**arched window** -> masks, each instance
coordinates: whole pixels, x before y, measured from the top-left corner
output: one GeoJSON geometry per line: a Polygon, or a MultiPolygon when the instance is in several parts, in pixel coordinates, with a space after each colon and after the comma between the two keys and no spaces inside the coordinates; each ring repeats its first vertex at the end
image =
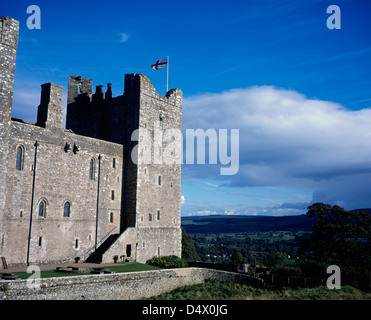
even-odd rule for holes
{"type": "Polygon", "coordinates": [[[39,207],[39,217],[44,217],[45,219],[46,215],[46,202],[47,201],[43,200],[41,202],[40,200],[39,207]]]}
{"type": "Polygon", "coordinates": [[[89,180],[94,180],[95,178],[95,160],[93,159],[90,160],[89,175],[89,180]]]}
{"type": "Polygon", "coordinates": [[[69,201],[66,201],[64,205],[63,213],[63,217],[70,217],[70,211],[71,205],[69,201]]]}
{"type": "Polygon", "coordinates": [[[24,150],[22,146],[18,146],[17,150],[16,161],[16,169],[21,171],[23,170],[24,154],[24,150]]]}

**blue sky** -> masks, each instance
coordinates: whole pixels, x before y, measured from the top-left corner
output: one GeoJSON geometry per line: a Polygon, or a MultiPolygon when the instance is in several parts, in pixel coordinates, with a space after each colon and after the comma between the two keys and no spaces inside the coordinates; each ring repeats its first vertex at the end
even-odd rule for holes
{"type": "Polygon", "coordinates": [[[93,79],[93,85],[112,83],[114,95],[122,95],[125,73],[142,73],[148,76],[160,94],[166,94],[166,69],[154,71],[149,66],[157,60],[170,56],[170,69],[169,88],[178,87],[184,92],[183,115],[183,128],[240,129],[240,170],[235,176],[220,176],[220,165],[182,165],[183,215],[220,214],[266,214],[277,215],[305,213],[308,205],[315,201],[338,204],[348,209],[371,206],[371,93],[371,2],[358,0],[256,1],[190,1],[62,1],[8,1],[1,6],[0,14],[11,16],[20,21],[20,33],[16,71],[13,116],[35,122],[41,83],[53,82],[64,86],[64,108],[66,104],[68,75],[79,75],[93,79]],[[34,4],[41,8],[41,30],[27,30],[27,7],[34,4]],[[326,8],[334,4],[341,8],[341,30],[328,30],[326,8]]]}

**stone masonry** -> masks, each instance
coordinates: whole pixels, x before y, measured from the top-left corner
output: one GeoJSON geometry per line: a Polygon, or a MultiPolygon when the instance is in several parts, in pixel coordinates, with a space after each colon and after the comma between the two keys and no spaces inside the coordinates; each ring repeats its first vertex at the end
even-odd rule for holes
{"type": "Polygon", "coordinates": [[[31,282],[35,279],[27,280],[0,280],[0,300],[133,300],[155,296],[175,289],[184,286],[204,283],[206,280],[229,281],[257,287],[262,287],[263,281],[245,274],[222,271],[203,268],[180,268],[178,269],[168,269],[100,275],[87,275],[38,279],[39,283],[37,285],[31,282]]]}
{"type": "MultiPolygon", "coordinates": [[[[142,143],[141,132],[145,129],[153,138],[155,129],[181,129],[182,105],[182,91],[173,88],[164,96],[159,95],[147,77],[141,74],[125,74],[125,87],[123,96],[113,97],[110,83],[105,92],[100,84],[93,93],[92,80],[76,76],[69,76],[66,129],[63,125],[62,87],[56,84],[48,83],[42,85],[36,123],[11,118],[15,64],[18,39],[19,22],[9,17],[1,17],[0,23],[0,256],[5,258],[8,265],[65,262],[72,261],[76,256],[93,261],[112,262],[115,254],[131,261],[143,262],[157,255],[181,255],[180,203],[181,199],[180,188],[181,170],[180,163],[161,164],[134,162],[147,146],[142,143]],[[135,140],[135,131],[139,132],[139,138],[135,140]]],[[[152,145],[150,154],[161,153],[166,146],[166,142],[152,145]]],[[[181,153],[181,142],[171,143],[175,153],[181,153]]]]}

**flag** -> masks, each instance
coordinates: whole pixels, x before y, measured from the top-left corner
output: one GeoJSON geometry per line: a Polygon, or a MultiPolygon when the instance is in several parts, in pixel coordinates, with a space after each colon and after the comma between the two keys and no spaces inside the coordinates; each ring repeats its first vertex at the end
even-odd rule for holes
{"type": "Polygon", "coordinates": [[[151,65],[151,68],[155,70],[161,69],[162,68],[166,68],[168,64],[168,58],[160,60],[159,61],[158,59],[156,63],[151,65]]]}

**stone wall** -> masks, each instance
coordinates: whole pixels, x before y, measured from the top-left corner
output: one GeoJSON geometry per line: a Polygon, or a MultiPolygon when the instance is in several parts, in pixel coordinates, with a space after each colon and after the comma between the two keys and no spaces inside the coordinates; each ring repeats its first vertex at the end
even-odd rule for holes
{"type": "Polygon", "coordinates": [[[1,17],[0,20],[0,246],[2,242],[2,234],[4,234],[4,226],[3,222],[5,209],[4,206],[7,194],[7,173],[8,151],[8,142],[6,138],[9,134],[13,95],[14,80],[16,56],[18,41],[19,22],[9,17],[1,17]]]}
{"type": "Polygon", "coordinates": [[[5,257],[9,265],[26,262],[31,213],[32,190],[34,194],[29,259],[30,263],[41,263],[71,261],[77,256],[85,259],[95,245],[96,233],[98,242],[108,235],[120,233],[123,146],[108,142],[76,135],[62,129],[46,129],[30,124],[14,121],[11,125],[11,134],[7,140],[9,148],[9,164],[7,170],[7,188],[8,192],[4,209],[3,229],[1,233],[0,255],[5,257]],[[20,146],[23,150],[22,171],[16,168],[17,150],[20,146]],[[70,205],[70,217],[64,216],[64,205],[68,201],[70,205]],[[34,186],[33,181],[36,140],[38,143],[34,186]],[[39,210],[41,201],[45,201],[45,215],[41,216],[39,210]],[[98,180],[100,174],[99,195],[99,212],[97,225],[98,180]],[[92,179],[90,179],[90,162],[94,161],[92,179]],[[66,144],[70,145],[72,149],[66,150],[66,144]],[[79,151],[73,151],[74,147],[78,147],[79,151]],[[115,157],[115,169],[112,164],[115,157]],[[99,156],[101,157],[99,173],[99,156]],[[112,191],[114,191],[114,199],[112,199],[112,191]]]}
{"type": "Polygon", "coordinates": [[[221,281],[231,281],[256,286],[262,286],[262,280],[254,278],[247,275],[216,270],[197,268],[181,268],[179,269],[166,269],[160,270],[125,273],[101,275],[89,275],[42,279],[38,289],[29,289],[27,285],[27,280],[4,280],[0,281],[0,300],[42,300],[46,299],[51,300],[134,300],[146,297],[150,297],[173,290],[179,287],[202,283],[209,279],[213,279],[221,281]]]}
{"type": "Polygon", "coordinates": [[[142,75],[127,75],[126,81],[135,76],[140,78],[140,96],[139,117],[138,158],[136,190],[136,225],[140,232],[140,239],[138,239],[138,257],[142,262],[153,257],[153,251],[159,255],[172,255],[181,256],[181,158],[182,142],[180,137],[182,117],[182,92],[176,89],[170,90],[165,97],[158,94],[149,79],[142,75]]]}

